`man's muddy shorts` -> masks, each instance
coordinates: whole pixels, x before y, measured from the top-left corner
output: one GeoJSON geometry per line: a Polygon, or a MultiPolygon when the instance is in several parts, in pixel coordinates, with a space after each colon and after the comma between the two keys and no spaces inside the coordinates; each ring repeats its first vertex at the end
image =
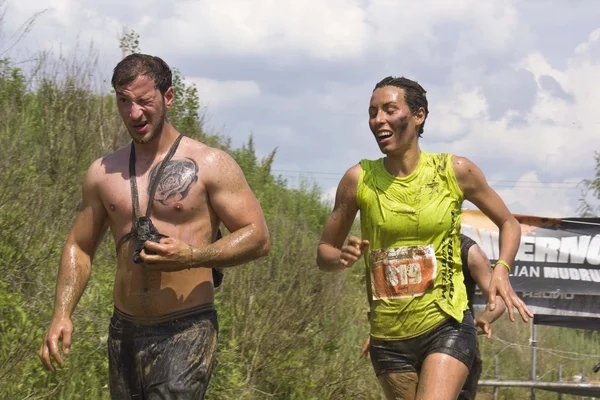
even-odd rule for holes
{"type": "Polygon", "coordinates": [[[111,399],[202,399],[209,383],[216,356],[218,330],[217,313],[212,303],[161,316],[153,320],[141,319],[123,313],[116,309],[110,321],[108,344],[111,399]]]}
{"type": "Polygon", "coordinates": [[[403,340],[382,340],[371,338],[370,347],[371,360],[377,376],[387,373],[394,372],[400,373],[411,372],[419,373],[423,362],[428,355],[434,353],[445,353],[457,359],[466,365],[470,370],[474,358],[477,341],[477,335],[473,317],[470,311],[465,311],[462,324],[450,317],[439,325],[427,332],[414,338],[403,340]]]}

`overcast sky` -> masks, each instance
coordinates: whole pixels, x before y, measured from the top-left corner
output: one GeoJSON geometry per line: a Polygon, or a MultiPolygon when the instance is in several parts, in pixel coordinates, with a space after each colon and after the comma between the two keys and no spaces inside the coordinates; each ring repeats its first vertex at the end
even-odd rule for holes
{"type": "Polygon", "coordinates": [[[228,135],[237,148],[253,134],[258,154],[265,155],[277,147],[274,171],[296,186],[302,176],[317,181],[325,194],[332,193],[343,173],[362,158],[378,159],[381,155],[367,125],[367,107],[373,86],[387,75],[404,76],[417,80],[428,92],[430,114],[419,146],[429,152],[448,152],[467,157],[477,164],[514,213],[553,217],[576,216],[581,179],[594,177],[594,151],[600,150],[600,1],[577,0],[544,1],[538,0],[434,0],[428,1],[354,0],[227,0],[211,1],[189,0],[96,0],[6,0],[0,52],[10,44],[10,37],[30,17],[43,10],[30,31],[9,54],[20,62],[42,48],[67,55],[93,45],[100,55],[99,73],[108,78],[121,56],[117,39],[125,27],[139,32],[141,51],[162,57],[198,87],[210,129],[228,135]]]}

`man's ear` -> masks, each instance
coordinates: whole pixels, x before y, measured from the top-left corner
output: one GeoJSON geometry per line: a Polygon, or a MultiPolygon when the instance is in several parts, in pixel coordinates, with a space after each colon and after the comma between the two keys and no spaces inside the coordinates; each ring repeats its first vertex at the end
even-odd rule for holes
{"type": "Polygon", "coordinates": [[[172,107],[174,100],[174,91],[172,86],[168,88],[163,97],[165,97],[164,98],[166,109],[170,109],[172,107]]]}

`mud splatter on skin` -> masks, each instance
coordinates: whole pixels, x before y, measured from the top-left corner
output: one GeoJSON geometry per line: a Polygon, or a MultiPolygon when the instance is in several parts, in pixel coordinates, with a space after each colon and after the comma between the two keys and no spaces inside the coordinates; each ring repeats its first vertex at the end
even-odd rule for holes
{"type": "Polygon", "coordinates": [[[414,400],[417,390],[417,386],[419,382],[418,374],[412,372],[406,373],[391,373],[383,374],[378,378],[386,395],[387,398],[410,400],[414,400]]]}
{"type": "Polygon", "coordinates": [[[389,122],[390,126],[394,131],[394,132],[399,134],[400,135],[405,135],[408,128],[409,123],[409,115],[401,115],[401,116],[395,119],[390,120],[389,122]]]}

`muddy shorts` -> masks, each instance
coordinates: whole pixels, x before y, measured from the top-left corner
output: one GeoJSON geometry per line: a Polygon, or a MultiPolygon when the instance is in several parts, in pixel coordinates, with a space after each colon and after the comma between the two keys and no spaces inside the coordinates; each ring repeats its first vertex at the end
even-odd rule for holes
{"type": "Polygon", "coordinates": [[[216,356],[218,328],[217,313],[212,303],[158,317],[153,320],[141,319],[123,313],[116,309],[110,321],[108,343],[110,386],[111,398],[120,400],[133,399],[202,399],[209,383],[216,356]]]}
{"type": "Polygon", "coordinates": [[[413,372],[419,373],[423,362],[428,355],[434,353],[443,353],[452,356],[465,364],[470,370],[474,359],[477,340],[477,335],[473,317],[470,311],[465,311],[462,323],[457,322],[454,318],[449,318],[431,330],[414,338],[402,340],[382,340],[371,338],[370,347],[371,360],[377,376],[387,373],[394,372],[400,373],[413,372]]]}

